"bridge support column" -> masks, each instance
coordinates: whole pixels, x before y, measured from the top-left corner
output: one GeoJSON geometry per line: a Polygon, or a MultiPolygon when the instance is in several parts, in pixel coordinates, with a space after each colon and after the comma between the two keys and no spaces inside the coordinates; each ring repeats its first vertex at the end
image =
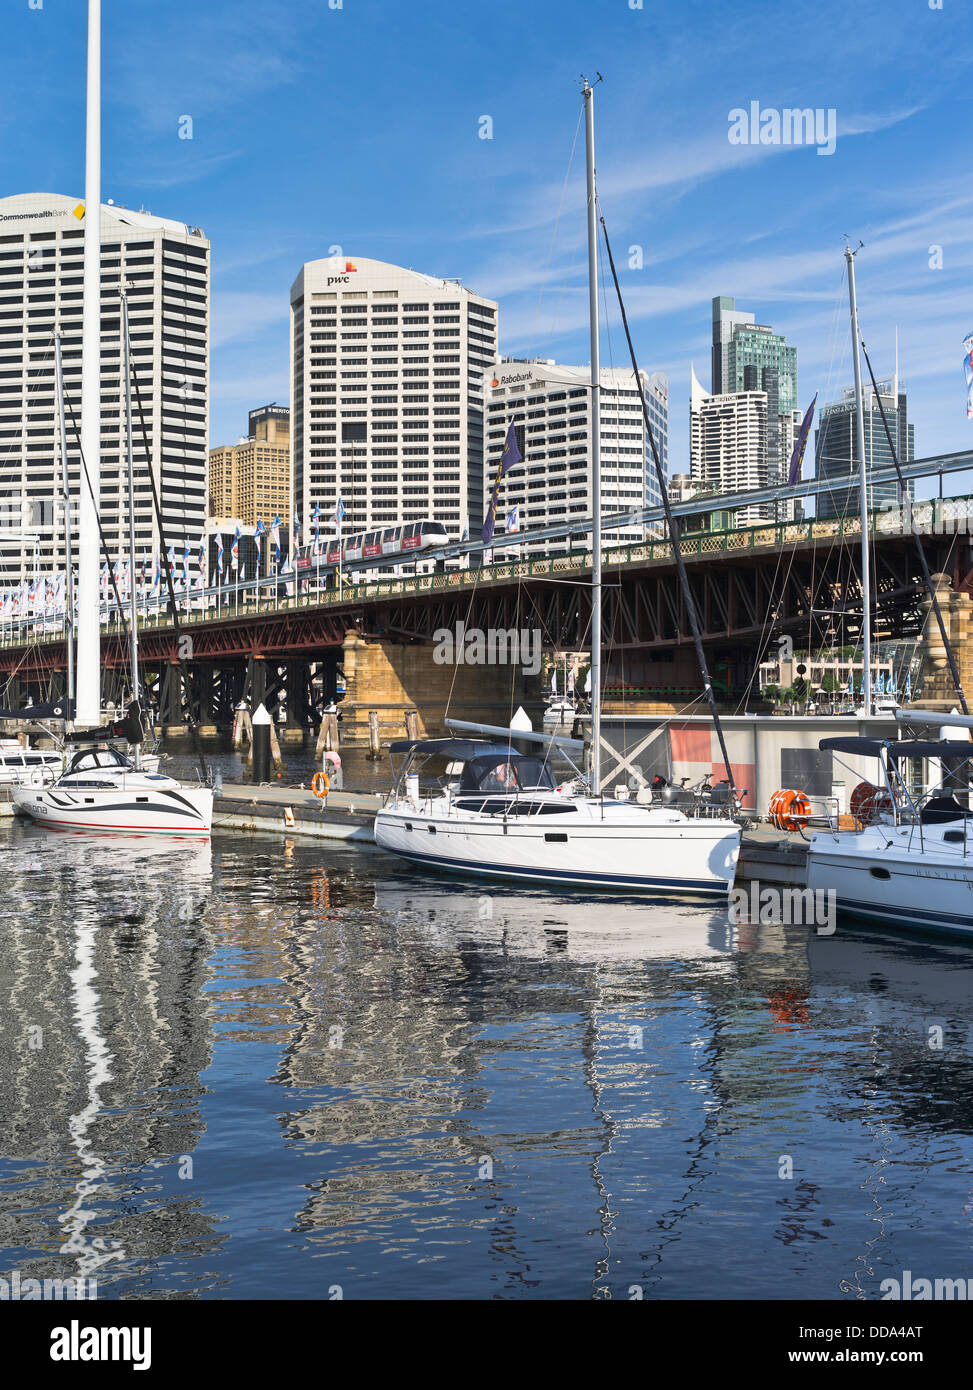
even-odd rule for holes
{"type": "Polygon", "coordinates": [[[506,726],[519,705],[523,705],[537,730],[541,727],[543,700],[540,675],[525,675],[521,667],[506,664],[472,665],[440,664],[434,660],[435,646],[430,643],[398,644],[385,638],[368,640],[352,632],[345,638],[343,666],[346,679],[346,693],[340,707],[342,743],[368,747],[369,731],[368,711],[378,711],[380,741],[383,745],[396,738],[407,737],[406,712],[416,711],[420,738],[448,733],[443,722],[447,713],[456,719],[506,726]]]}
{"type": "Polygon", "coordinates": [[[171,662],[164,667],[160,683],[159,708],[159,721],[164,735],[169,733],[179,735],[185,732],[186,724],[183,706],[183,696],[181,670],[177,663],[171,662]]]}
{"type": "Polygon", "coordinates": [[[286,665],[286,706],[287,720],[282,732],[282,737],[285,744],[303,744],[309,726],[307,716],[308,706],[309,668],[307,663],[299,661],[289,661],[286,665]]]}
{"type": "MultiPolygon", "coordinates": [[[[973,698],[973,600],[968,593],[954,591],[949,576],[937,572],[932,578],[949,640],[968,702],[973,698]]],[[[915,702],[919,707],[947,712],[958,705],[958,699],[931,600],[927,598],[924,603],[925,617],[922,634],[921,697],[915,702]]]]}
{"type": "Polygon", "coordinates": [[[199,724],[198,732],[201,737],[215,738],[218,734],[217,722],[215,712],[215,668],[211,666],[196,665],[193,675],[193,683],[199,706],[198,713],[199,724]]]}

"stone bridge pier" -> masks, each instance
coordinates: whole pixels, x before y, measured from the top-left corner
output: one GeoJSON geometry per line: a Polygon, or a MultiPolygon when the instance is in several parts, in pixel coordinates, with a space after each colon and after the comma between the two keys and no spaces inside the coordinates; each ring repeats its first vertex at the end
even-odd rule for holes
{"type": "Polygon", "coordinates": [[[406,711],[417,711],[419,737],[434,737],[448,733],[444,723],[445,715],[462,720],[506,726],[520,704],[529,714],[535,729],[540,729],[544,709],[541,676],[526,674],[521,666],[500,663],[469,665],[435,660],[436,645],[426,642],[395,641],[387,637],[372,638],[349,632],[342,647],[346,692],[341,704],[341,741],[352,746],[368,745],[368,711],[378,712],[380,741],[383,745],[406,736],[406,711]]]}
{"type": "MultiPolygon", "coordinates": [[[[954,589],[949,576],[943,573],[935,573],[931,577],[968,704],[973,700],[973,600],[967,591],[954,589]]],[[[919,707],[946,712],[959,707],[958,698],[931,599],[924,600],[925,615],[922,632],[922,680],[921,697],[915,702],[919,707]]]]}

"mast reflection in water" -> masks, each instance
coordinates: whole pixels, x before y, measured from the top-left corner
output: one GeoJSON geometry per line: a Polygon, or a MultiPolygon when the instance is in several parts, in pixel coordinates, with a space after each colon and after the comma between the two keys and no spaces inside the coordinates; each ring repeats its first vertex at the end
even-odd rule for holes
{"type": "Polygon", "coordinates": [[[839,927],[834,937],[810,938],[803,929],[735,924],[713,907],[527,893],[420,877],[384,855],[323,845],[214,837],[211,848],[54,837],[16,825],[1,828],[6,907],[0,938],[0,1206],[4,1270],[35,1278],[95,1277],[100,1297],[198,1297],[871,1298],[900,1271],[966,1277],[973,1209],[972,962],[962,948],[839,927]]]}

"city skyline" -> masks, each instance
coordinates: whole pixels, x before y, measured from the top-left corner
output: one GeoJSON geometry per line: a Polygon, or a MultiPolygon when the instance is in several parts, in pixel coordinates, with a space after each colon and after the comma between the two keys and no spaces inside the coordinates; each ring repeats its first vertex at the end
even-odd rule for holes
{"type": "MultiPolygon", "coordinates": [[[[500,304],[500,348],[509,354],[585,362],[582,150],[564,181],[580,108],[578,71],[604,69],[599,98],[599,187],[642,368],[667,372],[673,401],[688,401],[690,361],[706,359],[711,296],[729,293],[801,350],[801,409],[816,389],[830,399],[848,379],[850,355],[843,291],[842,234],[865,241],[858,272],[863,331],[880,375],[890,369],[895,324],[923,452],[951,451],[967,445],[960,344],[970,328],[964,295],[973,253],[966,221],[963,67],[971,45],[956,7],[905,15],[871,3],[850,12],[831,3],[806,18],[747,4],[722,23],[718,47],[703,44],[710,13],[694,2],[676,12],[559,4],[526,29],[510,4],[493,8],[488,34],[476,15],[403,5],[222,4],[194,7],[179,0],[167,7],[105,8],[105,199],[204,226],[213,248],[213,373],[211,445],[236,437],[240,412],[256,400],[287,397],[288,288],[301,264],[340,249],[447,277],[500,304]],[[753,104],[836,111],[836,149],[729,143],[730,112],[753,104]],[[438,60],[433,82],[418,83],[430,44],[448,38],[455,63],[438,60]],[[803,66],[780,71],[779,53],[800,52],[803,66]],[[272,169],[273,197],[260,197],[264,171],[272,169]],[[881,24],[881,55],[866,36],[881,24]],[[319,82],[320,55],[327,58],[328,82],[319,82]],[[878,171],[896,169],[894,185],[878,171]]],[[[0,104],[7,145],[5,191],[82,191],[84,16],[50,6],[13,13],[7,21],[12,77],[0,104]]],[[[671,472],[688,467],[689,431],[673,430],[671,472]]],[[[614,313],[605,365],[625,365],[624,342],[614,313]]]]}

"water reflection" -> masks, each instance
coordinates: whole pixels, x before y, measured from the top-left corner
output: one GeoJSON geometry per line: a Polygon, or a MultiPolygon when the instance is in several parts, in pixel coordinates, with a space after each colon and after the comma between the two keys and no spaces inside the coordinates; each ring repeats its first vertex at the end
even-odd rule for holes
{"type": "Polygon", "coordinates": [[[482,888],[423,877],[378,853],[307,843],[215,838],[211,847],[96,843],[15,827],[1,830],[6,908],[0,940],[0,1220],[7,1267],[42,1278],[93,1270],[102,1296],[184,1296],[395,1297],[650,1297],[874,1297],[881,1279],[902,1269],[967,1274],[973,1208],[972,955],[958,947],[840,928],[831,939],[769,924],[732,923],[715,908],[482,888]]]}

